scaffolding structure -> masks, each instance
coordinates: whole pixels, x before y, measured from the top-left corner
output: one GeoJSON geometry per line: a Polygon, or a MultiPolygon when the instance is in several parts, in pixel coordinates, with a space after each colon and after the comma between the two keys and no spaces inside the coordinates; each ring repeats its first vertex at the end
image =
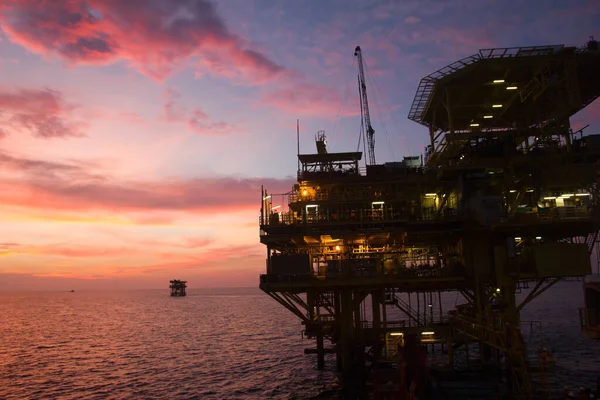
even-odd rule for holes
{"type": "MultiPolygon", "coordinates": [[[[276,195],[261,189],[260,241],[267,246],[266,274],[260,276],[260,288],[300,318],[306,336],[316,339],[316,348],[306,350],[317,355],[317,366],[323,369],[326,353],[335,353],[345,399],[364,398],[369,391],[376,398],[434,398],[442,390],[447,398],[466,398],[477,390],[519,399],[541,398],[549,390],[553,358],[544,347],[540,324],[520,320],[522,307],[562,279],[591,273],[590,255],[600,232],[600,135],[584,135],[571,129],[569,118],[600,96],[600,53],[597,42],[591,40],[583,47],[550,46],[483,50],[422,79],[408,118],[429,127],[430,141],[425,158],[405,156],[404,161],[359,167],[361,152],[299,154],[298,182],[288,194],[276,195]],[[465,301],[449,311],[442,306],[442,297],[449,292],[457,292],[465,301]],[[527,346],[523,325],[538,337],[535,346],[527,346]],[[472,385],[474,356],[478,364],[477,387],[472,385]],[[530,288],[527,296],[518,303],[516,295],[524,287],[530,288]],[[469,381],[461,371],[469,371],[469,381]]],[[[325,135],[320,131],[317,147],[325,145],[325,135]]]]}

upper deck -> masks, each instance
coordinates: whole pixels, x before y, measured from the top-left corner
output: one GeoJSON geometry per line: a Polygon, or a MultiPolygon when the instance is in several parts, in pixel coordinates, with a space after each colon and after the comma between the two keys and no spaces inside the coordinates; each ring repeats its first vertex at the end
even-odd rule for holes
{"type": "Polygon", "coordinates": [[[538,124],[542,121],[568,119],[600,96],[600,80],[597,75],[600,70],[600,54],[598,42],[591,40],[580,48],[561,45],[484,49],[475,54],[457,61],[423,78],[418,87],[408,118],[434,130],[449,132],[469,132],[473,130],[499,130],[530,127],[538,124]]]}

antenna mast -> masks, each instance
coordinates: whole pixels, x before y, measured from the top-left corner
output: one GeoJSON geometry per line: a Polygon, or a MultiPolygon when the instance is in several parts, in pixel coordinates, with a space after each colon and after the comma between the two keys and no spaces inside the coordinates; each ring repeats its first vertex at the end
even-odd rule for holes
{"type": "Polygon", "coordinates": [[[368,154],[368,165],[376,165],[374,149],[375,142],[374,141],[374,134],[375,132],[371,125],[367,94],[364,71],[362,55],[360,46],[356,46],[354,55],[358,58],[358,70],[359,92],[361,97],[361,101],[363,105],[362,116],[367,134],[368,154]]]}

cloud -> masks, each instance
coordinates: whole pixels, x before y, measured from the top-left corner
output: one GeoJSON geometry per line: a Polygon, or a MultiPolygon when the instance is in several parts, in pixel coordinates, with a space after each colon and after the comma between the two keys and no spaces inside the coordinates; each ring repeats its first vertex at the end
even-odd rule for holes
{"type": "Polygon", "coordinates": [[[12,249],[11,254],[46,256],[59,256],[73,258],[90,258],[113,257],[131,257],[137,255],[145,254],[142,250],[138,250],[122,246],[114,246],[72,245],[57,243],[43,245],[20,245],[12,249]]]}
{"type": "Polygon", "coordinates": [[[234,125],[224,122],[211,122],[207,114],[198,108],[195,108],[192,113],[190,118],[188,121],[188,126],[190,130],[202,135],[226,135],[238,131],[238,128],[234,125]]]}
{"type": "Polygon", "coordinates": [[[260,206],[260,188],[263,184],[275,193],[283,193],[289,191],[294,183],[294,179],[216,177],[184,180],[144,181],[118,181],[86,165],[73,163],[50,162],[16,157],[0,152],[0,167],[14,178],[3,178],[0,174],[0,203],[13,206],[67,211],[100,210],[111,212],[125,211],[207,211],[245,209],[260,206]]]}
{"type": "Polygon", "coordinates": [[[14,131],[25,131],[36,137],[45,139],[56,138],[82,137],[81,131],[86,125],[85,123],[72,121],[70,115],[77,106],[69,104],[65,101],[61,92],[49,89],[36,90],[22,89],[17,91],[0,90],[0,138],[6,136],[14,131]]]}
{"type": "Polygon", "coordinates": [[[168,88],[164,91],[163,98],[164,96],[163,112],[165,121],[170,123],[185,122],[189,130],[195,133],[203,135],[224,135],[239,132],[238,127],[234,124],[221,121],[212,121],[210,117],[200,108],[196,106],[191,112],[180,102],[181,94],[172,88],[168,88]]]}
{"type": "Polygon", "coordinates": [[[171,88],[166,88],[163,94],[164,99],[163,110],[164,115],[167,122],[176,122],[184,120],[186,117],[187,109],[178,100],[182,97],[175,89],[171,88]]]}
{"type": "Polygon", "coordinates": [[[30,51],[47,56],[56,55],[71,65],[92,64],[107,64],[122,60],[146,75],[161,81],[188,62],[193,62],[211,73],[252,83],[261,83],[283,73],[285,69],[230,31],[218,13],[214,4],[206,0],[8,0],[0,10],[0,25],[10,40],[21,45],[30,51]]]}
{"type": "MultiPolygon", "coordinates": [[[[291,114],[296,115],[302,115],[319,116],[331,118],[335,118],[340,111],[343,99],[335,90],[311,83],[295,83],[288,87],[268,93],[262,97],[261,101],[266,104],[291,114]]],[[[346,115],[358,115],[359,111],[358,107],[352,107],[356,112],[347,111],[351,108],[346,106],[346,115]]]]}
{"type": "Polygon", "coordinates": [[[421,19],[415,16],[409,16],[404,19],[404,22],[408,24],[416,24],[420,22],[421,20],[421,19]]]}
{"type": "Polygon", "coordinates": [[[18,251],[21,246],[19,243],[0,243],[0,256],[6,256],[18,253],[18,251]]]}

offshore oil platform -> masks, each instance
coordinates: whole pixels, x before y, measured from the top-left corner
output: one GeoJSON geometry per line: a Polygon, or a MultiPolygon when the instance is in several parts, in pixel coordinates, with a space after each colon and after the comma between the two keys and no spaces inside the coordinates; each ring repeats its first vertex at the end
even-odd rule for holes
{"type": "MultiPolygon", "coordinates": [[[[518,399],[547,398],[553,356],[545,349],[527,347],[519,311],[543,292],[561,280],[592,274],[590,257],[600,230],[600,135],[585,135],[572,129],[569,118],[600,96],[600,49],[593,37],[582,47],[569,47],[565,45],[486,49],[448,65],[421,80],[408,117],[429,129],[429,143],[423,156],[404,157],[404,161],[376,164],[361,48],[356,48],[363,131],[367,152],[366,168],[361,167],[362,152],[328,153],[325,132],[316,134],[316,154],[299,154],[298,182],[289,193],[275,195],[261,189],[260,241],[267,247],[266,274],[260,276],[260,288],[303,321],[305,335],[316,340],[316,348],[305,351],[317,355],[317,367],[324,368],[326,353],[335,354],[344,398],[419,399],[511,398],[518,399]],[[442,298],[450,294],[464,298],[463,303],[444,311],[442,298]],[[515,296],[524,287],[530,288],[526,296],[515,296]],[[283,204],[273,202],[283,196],[283,204]]],[[[598,319],[598,294],[582,312],[582,329],[598,319]]]]}
{"type": "Polygon", "coordinates": [[[187,281],[184,281],[175,279],[170,281],[170,286],[171,291],[170,295],[173,297],[182,297],[186,296],[187,281]]]}

